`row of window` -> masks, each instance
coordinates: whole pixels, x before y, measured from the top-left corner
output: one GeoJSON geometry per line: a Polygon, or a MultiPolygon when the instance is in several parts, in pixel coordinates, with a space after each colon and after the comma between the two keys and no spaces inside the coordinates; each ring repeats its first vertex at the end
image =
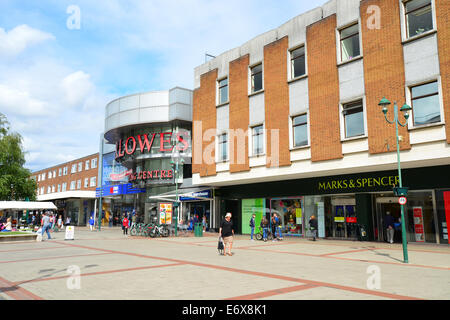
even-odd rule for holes
{"type": "MultiPolygon", "coordinates": [[[[96,177],[92,177],[90,178],[85,178],[84,181],[84,188],[95,187],[96,187],[96,177]]],[[[81,184],[82,180],[81,179],[77,181],[71,181],[69,190],[77,190],[81,189],[81,184]]],[[[57,187],[56,192],[63,192],[67,191],[67,183],[61,183],[63,184],[58,184],[57,187]]],[[[53,185],[47,187],[47,194],[54,193],[55,193],[55,185],[53,185]]],[[[37,194],[40,195],[44,195],[45,193],[45,189],[46,188],[42,187],[37,189],[37,194]]]]}
{"type": "MultiPolygon", "coordinates": [[[[412,121],[414,126],[419,126],[432,124],[441,122],[441,112],[438,81],[435,81],[409,88],[410,92],[413,111],[412,121]]],[[[364,109],[364,104],[362,99],[343,104],[341,111],[341,120],[344,134],[343,138],[345,139],[361,137],[366,135],[364,109]]],[[[292,117],[292,127],[293,147],[300,147],[309,145],[308,132],[308,114],[307,113],[292,117]]],[[[256,156],[264,154],[264,128],[262,124],[251,128],[251,155],[256,156]]],[[[228,133],[222,133],[218,138],[218,161],[228,161],[228,133]]]]}
{"type": "MultiPolygon", "coordinates": [[[[97,158],[93,158],[95,159],[87,160],[85,162],[85,170],[93,169],[97,168],[97,158]]],[[[76,164],[72,164],[71,173],[81,172],[83,169],[83,162],[80,162],[76,164]]],[[[64,176],[68,174],[68,166],[61,168],[58,169],[58,176],[64,176]]],[[[48,172],[48,179],[56,178],[56,170],[54,170],[48,172]]],[[[46,178],[46,174],[45,172],[43,173],[38,175],[38,181],[44,181],[46,178]]]]}
{"type": "MultiPolygon", "coordinates": [[[[408,38],[414,37],[433,29],[432,4],[432,0],[410,0],[403,3],[405,18],[406,34],[408,38]]],[[[339,38],[339,50],[340,54],[339,61],[341,63],[354,59],[361,55],[359,30],[359,23],[338,30],[339,38]]],[[[293,80],[306,75],[306,53],[305,46],[303,45],[289,51],[290,57],[290,79],[293,80]]],[[[251,67],[249,72],[250,78],[250,94],[259,92],[263,90],[263,65],[260,63],[251,67]]],[[[218,104],[220,105],[229,102],[228,78],[218,80],[218,104]]]]}

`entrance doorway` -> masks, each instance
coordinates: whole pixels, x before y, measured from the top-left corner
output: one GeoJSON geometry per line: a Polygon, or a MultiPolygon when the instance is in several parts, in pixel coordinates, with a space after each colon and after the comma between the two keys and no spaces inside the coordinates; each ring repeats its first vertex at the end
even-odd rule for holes
{"type": "Polygon", "coordinates": [[[347,196],[340,196],[338,197],[332,197],[331,201],[332,207],[331,228],[331,236],[334,238],[349,239],[357,238],[355,218],[356,220],[356,202],[353,196],[345,197],[347,196]]]}
{"type": "MultiPolygon", "coordinates": [[[[398,203],[398,198],[394,197],[384,197],[380,198],[377,198],[377,208],[375,230],[375,235],[378,241],[387,242],[387,232],[384,223],[388,212],[392,216],[395,223],[399,223],[401,216],[401,207],[398,203]]],[[[402,236],[401,225],[397,224],[395,229],[394,236],[394,242],[398,243],[402,243],[402,236]]]]}

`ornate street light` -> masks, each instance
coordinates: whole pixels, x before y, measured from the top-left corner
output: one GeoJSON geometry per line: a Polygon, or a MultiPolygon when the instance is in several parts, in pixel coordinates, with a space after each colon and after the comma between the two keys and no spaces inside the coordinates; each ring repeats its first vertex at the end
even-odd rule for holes
{"type": "MultiPolygon", "coordinates": [[[[383,98],[378,105],[383,107],[382,111],[384,114],[386,121],[391,124],[395,124],[396,132],[397,158],[398,171],[399,179],[399,188],[395,188],[396,195],[407,196],[407,188],[404,188],[402,184],[401,166],[400,163],[399,131],[398,126],[406,127],[408,122],[409,117],[409,113],[412,109],[408,104],[404,104],[400,110],[402,112],[405,119],[405,124],[401,123],[398,114],[398,106],[396,101],[394,104],[394,120],[392,121],[388,120],[387,116],[388,110],[387,106],[388,106],[392,103],[384,97],[383,98]]],[[[406,235],[406,229],[404,215],[404,206],[405,205],[401,204],[401,215],[402,237],[404,263],[408,263],[408,257],[406,235]]]]}

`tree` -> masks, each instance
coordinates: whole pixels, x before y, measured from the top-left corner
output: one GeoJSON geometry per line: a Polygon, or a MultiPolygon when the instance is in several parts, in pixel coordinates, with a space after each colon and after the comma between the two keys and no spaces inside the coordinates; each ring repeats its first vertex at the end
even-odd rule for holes
{"type": "Polygon", "coordinates": [[[25,163],[25,157],[22,145],[22,138],[20,134],[10,131],[9,123],[6,117],[0,113],[0,200],[3,201],[24,200],[27,198],[31,201],[36,201],[36,194],[37,184],[35,180],[31,179],[31,171],[23,167],[25,163]]]}

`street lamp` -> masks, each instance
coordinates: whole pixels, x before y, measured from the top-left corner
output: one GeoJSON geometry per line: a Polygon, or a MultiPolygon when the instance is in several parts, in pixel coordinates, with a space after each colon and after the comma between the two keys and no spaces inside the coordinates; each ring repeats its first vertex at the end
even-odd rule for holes
{"type": "Polygon", "coordinates": [[[173,148],[172,151],[171,161],[171,165],[174,170],[174,179],[176,190],[176,200],[173,206],[174,208],[173,218],[175,225],[175,236],[177,236],[178,218],[179,203],[178,188],[178,182],[179,164],[183,165],[184,164],[184,160],[180,155],[180,153],[177,147],[178,137],[178,126],[175,131],[172,132],[171,143],[173,148]]]}
{"type": "MultiPolygon", "coordinates": [[[[402,112],[405,119],[405,123],[403,125],[401,122],[398,115],[398,106],[396,101],[394,104],[394,121],[388,120],[387,115],[388,110],[387,106],[388,106],[392,103],[384,97],[383,98],[378,105],[383,107],[382,111],[384,114],[386,121],[391,124],[395,124],[396,132],[397,158],[398,171],[399,179],[399,188],[403,188],[402,184],[401,167],[400,162],[399,131],[398,126],[406,127],[409,117],[409,111],[413,109],[408,105],[404,104],[400,110],[402,112]]],[[[405,205],[401,204],[401,215],[402,237],[403,251],[404,263],[408,263],[408,257],[406,235],[406,229],[404,215],[404,206],[405,205]]],[[[406,193],[402,194],[406,196],[406,193]]]]}

